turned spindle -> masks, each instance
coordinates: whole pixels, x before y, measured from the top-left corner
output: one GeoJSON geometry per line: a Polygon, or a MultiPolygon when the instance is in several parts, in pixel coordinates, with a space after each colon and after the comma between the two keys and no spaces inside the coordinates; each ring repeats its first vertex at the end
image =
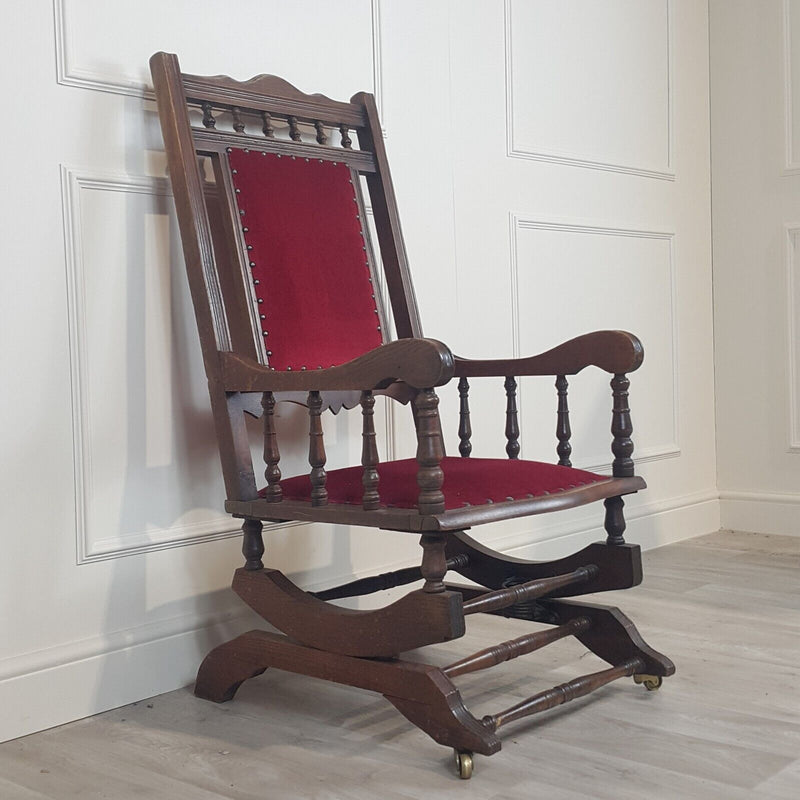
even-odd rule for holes
{"type": "Polygon", "coordinates": [[[445,591],[443,580],[448,568],[445,552],[445,537],[437,534],[423,534],[420,539],[420,544],[423,549],[423,556],[420,571],[422,576],[425,580],[423,591],[427,593],[439,593],[445,591]]]}
{"type": "Polygon", "coordinates": [[[631,436],[633,430],[632,426],[628,401],[628,390],[630,383],[626,375],[616,373],[610,383],[613,395],[613,406],[611,432],[613,436],[612,451],[615,457],[612,464],[612,472],[615,477],[629,477],[634,475],[634,463],[631,457],[634,447],[631,436]]]}
{"type": "Polygon", "coordinates": [[[471,437],[472,433],[470,417],[469,398],[469,384],[466,377],[461,377],[458,384],[458,388],[460,401],[460,410],[458,434],[460,442],[459,447],[460,455],[465,458],[470,456],[472,450],[471,437]]]}
{"type": "Polygon", "coordinates": [[[294,116],[288,116],[289,132],[291,140],[297,142],[301,141],[301,135],[298,124],[298,119],[294,116]]]}
{"type": "Polygon", "coordinates": [[[282,489],[280,484],[281,476],[281,471],[279,467],[280,455],[277,440],[274,415],[275,401],[273,392],[264,392],[262,398],[264,433],[264,460],[266,465],[265,476],[267,483],[265,498],[268,502],[280,502],[282,498],[282,489]]]}
{"type": "Polygon", "coordinates": [[[240,108],[234,106],[232,109],[232,113],[233,121],[232,125],[234,129],[237,133],[243,133],[245,130],[245,125],[243,121],[241,116],[241,112],[240,108]]]}
{"type": "Polygon", "coordinates": [[[377,467],[379,460],[374,423],[374,411],[375,399],[372,391],[362,391],[361,396],[361,403],[363,424],[362,431],[362,478],[363,492],[362,505],[365,510],[377,509],[380,505],[380,499],[378,489],[379,478],[377,467]]]}
{"type": "Polygon", "coordinates": [[[623,509],[624,503],[622,497],[617,496],[605,499],[604,503],[605,509],[605,516],[604,527],[607,533],[607,544],[616,546],[626,544],[623,536],[626,526],[623,509]]]}
{"type": "Polygon", "coordinates": [[[341,124],[339,129],[341,136],[341,146],[346,149],[352,149],[352,141],[349,135],[349,128],[346,124],[341,124]]]}
{"type": "Polygon", "coordinates": [[[444,512],[444,496],[441,489],[444,477],[440,464],[444,454],[439,424],[438,405],[439,401],[434,389],[422,389],[414,400],[417,422],[417,432],[418,444],[416,458],[418,466],[417,471],[417,482],[419,487],[418,508],[420,514],[435,514],[444,512]]]}
{"type": "Polygon", "coordinates": [[[262,131],[266,138],[274,138],[274,129],[271,123],[271,116],[269,112],[263,111],[261,112],[262,126],[262,131]]]}
{"type": "Polygon", "coordinates": [[[242,526],[243,538],[242,553],[246,559],[245,564],[245,570],[259,570],[264,568],[261,558],[264,552],[264,547],[262,533],[263,526],[260,520],[254,519],[246,519],[242,526]]]}
{"type": "Polygon", "coordinates": [[[321,121],[316,121],[314,125],[316,132],[316,140],[319,144],[324,145],[328,142],[328,137],[325,132],[323,124],[321,121]]]}
{"type": "Polygon", "coordinates": [[[558,375],[555,384],[557,391],[558,401],[556,434],[558,441],[556,451],[559,458],[558,465],[572,467],[570,457],[572,450],[570,442],[571,432],[568,403],[568,382],[565,375],[558,375]]]}
{"type": "Polygon", "coordinates": [[[207,129],[214,129],[216,125],[216,121],[212,113],[212,105],[208,102],[203,102],[201,106],[203,114],[202,123],[207,129]]]}
{"type": "Polygon", "coordinates": [[[310,391],[308,395],[309,423],[309,463],[311,467],[310,477],[311,487],[311,500],[312,506],[319,506],[326,505],[328,500],[328,494],[325,487],[327,475],[324,467],[326,460],[321,420],[322,406],[322,399],[319,391],[310,391]]]}
{"type": "Polygon", "coordinates": [[[507,440],[506,451],[509,459],[517,459],[520,453],[518,413],[517,404],[517,382],[513,376],[509,376],[505,378],[504,386],[507,398],[505,436],[507,440]]]}

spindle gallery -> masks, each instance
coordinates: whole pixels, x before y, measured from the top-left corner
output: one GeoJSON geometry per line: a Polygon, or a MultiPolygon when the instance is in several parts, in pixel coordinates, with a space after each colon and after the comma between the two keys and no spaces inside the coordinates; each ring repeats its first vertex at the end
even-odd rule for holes
{"type": "Polygon", "coordinates": [[[231,700],[242,683],[270,667],[378,692],[424,733],[453,750],[460,777],[471,777],[474,753],[490,756],[501,749],[500,728],[628,677],[652,690],[675,671],[669,659],[650,648],[619,609],[567,598],[636,586],[642,579],[640,548],[624,540],[623,496],[646,488],[634,470],[628,375],[642,364],[643,347],[635,335],[617,330],[588,333],[534,357],[471,361],[454,355],[444,343],[423,337],[375,100],[363,92],[344,102],[301,92],[280,78],[263,74],[247,81],[182,74],[175,55],[156,53],[151,65],[217,434],[229,514],[243,520],[245,562],[232,579],[236,594],[281,633],[253,630],[211,650],[200,667],[194,692],[216,703],[231,700]],[[331,522],[419,535],[421,564],[313,593],[303,591],[278,570],[264,566],[263,522],[331,522]],[[572,636],[609,665],[608,669],[579,676],[481,719],[470,713],[454,680],[557,644],[572,636]],[[494,522],[601,502],[605,504],[606,540],[554,561],[523,561],[488,549],[465,530],[494,522]],[[613,458],[610,476],[573,468],[567,377],[592,366],[612,376],[608,420],[613,458]],[[467,618],[477,613],[529,620],[533,631],[441,667],[403,658],[404,652],[465,636],[467,618]],[[549,427],[555,422],[554,463],[522,459],[518,397],[521,380],[536,376],[556,381],[549,427]],[[407,407],[415,423],[416,458],[380,461],[374,419],[376,396],[407,407]],[[326,470],[325,412],[359,408],[363,431],[361,465],[326,470]],[[283,476],[275,405],[290,400],[308,409],[308,473],[283,476]],[[343,609],[331,602],[416,583],[422,585],[376,611],[343,609]],[[483,378],[497,386],[496,416],[470,411],[471,384],[483,378]],[[244,415],[263,419],[264,483],[256,477],[244,415]],[[479,457],[471,439],[477,429],[496,431],[508,458],[479,457]],[[452,391],[460,409],[458,420],[441,419],[438,393],[452,391]],[[366,193],[374,218],[381,261],[375,257],[365,221],[366,193]],[[441,426],[457,432],[459,456],[446,455],[441,426]],[[376,286],[387,286],[394,340],[376,286]],[[462,586],[447,579],[454,571],[473,583],[462,586]],[[200,158],[210,164],[210,181],[201,170],[200,158]]]}

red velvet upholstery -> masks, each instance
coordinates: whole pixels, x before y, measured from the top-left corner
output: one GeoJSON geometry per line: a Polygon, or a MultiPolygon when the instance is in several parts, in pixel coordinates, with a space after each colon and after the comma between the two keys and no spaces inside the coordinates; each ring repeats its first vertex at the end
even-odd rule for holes
{"type": "Polygon", "coordinates": [[[368,265],[363,222],[360,218],[350,170],[345,164],[233,148],[228,155],[258,302],[270,365],[278,370],[325,367],[341,364],[377,347],[383,341],[368,265]]]}
{"type": "MultiPolygon", "coordinates": [[[[599,475],[586,471],[539,462],[518,460],[445,457],[441,463],[444,474],[443,489],[446,509],[540,496],[607,480],[608,476],[599,475]]],[[[378,467],[380,481],[378,487],[383,505],[402,508],[414,508],[419,491],[416,481],[417,464],[415,458],[382,463],[378,467]]],[[[339,503],[361,504],[363,492],[361,466],[329,471],[326,486],[330,502],[339,503]]],[[[310,481],[306,474],[281,481],[284,498],[294,500],[310,500],[310,481]]]]}

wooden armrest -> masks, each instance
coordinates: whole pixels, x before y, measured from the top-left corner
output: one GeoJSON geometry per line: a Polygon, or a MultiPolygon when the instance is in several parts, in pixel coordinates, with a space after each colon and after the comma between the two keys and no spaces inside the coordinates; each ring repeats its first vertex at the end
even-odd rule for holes
{"type": "Polygon", "coordinates": [[[634,371],[641,365],[644,355],[642,344],[635,335],[623,331],[598,331],[577,337],[544,353],[530,357],[504,360],[472,360],[455,357],[455,377],[560,375],[576,374],[587,366],[596,366],[612,374],[622,374],[634,371]]]}
{"type": "Polygon", "coordinates": [[[295,371],[278,371],[259,364],[253,360],[230,352],[220,352],[220,363],[224,390],[230,392],[260,392],[354,390],[382,389],[399,380],[417,389],[430,388],[447,383],[454,375],[454,356],[444,344],[434,339],[408,338],[388,343],[372,350],[345,364],[324,369],[295,371]]]}

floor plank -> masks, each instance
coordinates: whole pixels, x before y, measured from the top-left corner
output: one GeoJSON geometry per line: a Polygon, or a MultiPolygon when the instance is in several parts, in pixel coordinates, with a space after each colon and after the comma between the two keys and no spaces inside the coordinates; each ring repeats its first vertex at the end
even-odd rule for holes
{"type": "MultiPolygon", "coordinates": [[[[275,797],[402,800],[422,797],[527,800],[535,793],[549,800],[675,798],[784,800],[797,796],[800,783],[800,538],[725,531],[645,553],[644,585],[628,591],[609,593],[592,599],[622,606],[651,645],[672,657],[679,671],[657,692],[649,693],[627,681],[614,683],[591,696],[504,729],[503,752],[491,758],[476,757],[475,777],[469,784],[458,780],[450,766],[452,754],[415,729],[378,696],[273,670],[244,684],[234,701],[220,706],[197,700],[187,688],[52,730],[0,745],[0,796],[5,800],[38,800],[164,798],[172,800],[246,800],[275,797]]],[[[479,715],[514,703],[536,691],[601,667],[601,662],[572,639],[490,671],[457,680],[472,711],[479,715]]],[[[469,619],[468,637],[414,655],[441,664],[530,629],[527,623],[477,615],[469,619]]]]}

